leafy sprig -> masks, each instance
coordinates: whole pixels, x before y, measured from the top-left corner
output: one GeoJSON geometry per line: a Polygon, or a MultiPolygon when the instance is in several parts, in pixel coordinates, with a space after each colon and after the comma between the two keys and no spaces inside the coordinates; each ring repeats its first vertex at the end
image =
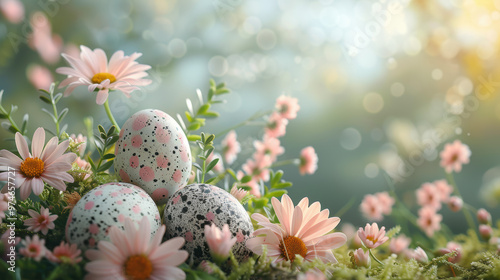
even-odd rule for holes
{"type": "Polygon", "coordinates": [[[29,118],[29,114],[25,114],[23,118],[22,125],[18,126],[12,117],[13,113],[17,112],[18,106],[14,105],[11,105],[11,109],[9,111],[1,105],[4,91],[2,89],[0,92],[0,119],[3,119],[8,120],[1,123],[1,126],[8,131],[14,134],[18,132],[24,135],[27,133],[27,126],[29,118]]]}
{"type": "Polygon", "coordinates": [[[55,125],[56,129],[56,134],[48,129],[45,129],[52,134],[60,138],[61,134],[66,131],[68,126],[66,123],[61,129],[61,123],[69,111],[69,109],[65,108],[59,112],[57,108],[57,104],[64,94],[58,93],[54,95],[55,83],[52,83],[48,91],[40,88],[41,95],[38,97],[44,102],[52,106],[53,113],[42,107],[42,111],[50,116],[55,125]]]}
{"type": "Polygon", "coordinates": [[[197,141],[197,143],[200,149],[200,154],[197,156],[203,161],[201,166],[196,163],[192,164],[201,172],[201,178],[199,182],[208,184],[214,181],[218,176],[211,178],[205,182],[205,175],[213,169],[220,159],[217,158],[207,163],[207,159],[214,150],[213,141],[215,139],[215,135],[212,134],[206,137],[203,131],[200,135],[201,139],[197,141]]]}
{"type": "Polygon", "coordinates": [[[108,152],[117,141],[119,137],[117,132],[115,126],[111,126],[107,132],[103,127],[104,126],[98,125],[99,137],[96,137],[94,141],[98,152],[100,157],[96,164],[89,155],[87,158],[88,162],[90,163],[92,172],[96,176],[104,172],[110,168],[113,163],[115,156],[113,153],[108,152]]]}

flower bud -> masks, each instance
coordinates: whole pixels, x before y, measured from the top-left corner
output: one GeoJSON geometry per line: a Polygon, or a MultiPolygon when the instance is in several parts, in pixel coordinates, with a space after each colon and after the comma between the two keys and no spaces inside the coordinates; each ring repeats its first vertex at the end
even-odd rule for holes
{"type": "Polygon", "coordinates": [[[354,251],[354,256],[355,262],[358,267],[362,267],[362,266],[366,267],[370,267],[371,263],[370,254],[369,256],[369,251],[365,252],[364,253],[363,249],[360,248],[354,251]]]}
{"type": "Polygon", "coordinates": [[[481,224],[483,225],[479,225],[479,232],[482,238],[487,241],[492,237],[493,231],[491,227],[492,226],[481,224]]]}
{"type": "Polygon", "coordinates": [[[480,224],[491,224],[491,215],[488,211],[483,208],[482,208],[477,211],[477,218],[480,224]]]}
{"type": "Polygon", "coordinates": [[[457,212],[461,210],[463,206],[463,201],[460,197],[456,196],[453,196],[449,198],[448,202],[448,206],[453,212],[457,212]]]}
{"type": "Polygon", "coordinates": [[[413,258],[417,261],[421,263],[427,263],[428,261],[428,257],[426,253],[422,248],[418,247],[413,251],[413,255],[412,258],[413,258]]]}

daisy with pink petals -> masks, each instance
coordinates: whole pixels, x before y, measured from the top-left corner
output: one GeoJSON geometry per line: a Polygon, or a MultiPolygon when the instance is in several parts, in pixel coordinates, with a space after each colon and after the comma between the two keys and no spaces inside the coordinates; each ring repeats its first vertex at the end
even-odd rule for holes
{"type": "Polygon", "coordinates": [[[447,181],[445,180],[436,180],[438,181],[434,181],[433,184],[436,188],[437,192],[439,193],[441,202],[447,203],[449,199],[451,194],[453,191],[453,187],[449,185],[447,181]]]}
{"type": "Polygon", "coordinates": [[[450,144],[449,143],[445,145],[444,150],[440,154],[441,161],[440,163],[441,167],[443,167],[447,173],[456,172],[460,172],[462,168],[462,164],[468,164],[471,154],[469,147],[458,140],[456,140],[450,144]]]}
{"type": "Polygon", "coordinates": [[[314,174],[318,167],[317,165],[318,159],[318,157],[313,147],[309,146],[301,150],[300,160],[299,167],[299,171],[301,175],[310,174],[314,174]]]}
{"type": "Polygon", "coordinates": [[[369,195],[365,195],[360,205],[360,209],[364,217],[371,221],[379,221],[383,220],[383,210],[384,210],[376,195],[367,194],[369,195]]]}
{"type": "Polygon", "coordinates": [[[375,194],[380,204],[382,209],[382,213],[385,215],[390,215],[392,211],[392,206],[394,205],[395,201],[395,199],[391,197],[388,193],[389,192],[380,192],[375,194]]]}
{"type": "Polygon", "coordinates": [[[428,183],[424,183],[416,192],[417,199],[417,203],[421,206],[426,207],[431,207],[437,210],[441,209],[441,195],[434,184],[428,183]]]}
{"type": "Polygon", "coordinates": [[[311,261],[317,258],[326,263],[331,262],[336,263],[337,261],[331,250],[340,247],[346,243],[348,237],[343,233],[329,233],[340,223],[340,218],[336,217],[328,218],[329,214],[329,209],[321,210],[321,206],[319,202],[315,202],[309,206],[309,202],[308,198],[303,198],[296,207],[289,196],[285,194],[282,198],[281,202],[273,196],[272,200],[272,204],[277,217],[280,223],[278,224],[271,223],[268,218],[258,213],[253,213],[252,218],[262,227],[253,233],[254,238],[249,239],[246,243],[247,247],[256,254],[261,255],[263,251],[263,246],[267,246],[267,256],[271,258],[274,262],[287,261],[294,262],[296,255],[301,255],[306,261],[311,261]]]}
{"type": "Polygon", "coordinates": [[[358,235],[362,242],[365,246],[366,247],[370,249],[375,248],[386,242],[389,238],[386,235],[385,227],[379,228],[377,223],[372,223],[372,226],[367,223],[364,229],[361,226],[358,230],[358,235]]]}
{"type": "Polygon", "coordinates": [[[284,148],[280,146],[280,140],[276,138],[268,137],[270,136],[265,135],[263,141],[254,141],[254,146],[256,150],[255,154],[253,156],[254,158],[258,158],[266,156],[270,157],[271,161],[275,162],[278,156],[283,154],[285,150],[284,149],[284,148]]]}
{"type": "Polygon", "coordinates": [[[46,236],[49,230],[50,229],[54,229],[55,227],[54,221],[57,219],[58,215],[50,215],[49,209],[47,209],[42,206],[41,207],[40,213],[38,213],[32,209],[28,209],[28,214],[32,217],[24,221],[24,226],[28,226],[27,230],[37,232],[41,231],[46,236]]]}
{"type": "Polygon", "coordinates": [[[300,109],[300,107],[298,104],[298,99],[296,98],[291,97],[283,95],[281,95],[281,96],[277,98],[275,106],[281,116],[289,120],[291,119],[295,119],[297,115],[297,113],[300,109]]]}
{"type": "Polygon", "coordinates": [[[434,232],[440,230],[441,227],[440,224],[442,220],[442,215],[436,213],[436,209],[430,206],[425,206],[418,211],[419,217],[417,220],[417,223],[420,227],[427,235],[427,236],[432,237],[434,234],[434,232]]]}
{"type": "Polygon", "coordinates": [[[166,229],[163,224],[151,240],[151,230],[150,224],[147,218],[143,217],[138,226],[129,218],[125,219],[124,232],[115,226],[110,227],[109,234],[110,241],[100,241],[98,244],[98,250],[90,249],[85,252],[86,257],[91,261],[84,266],[88,273],[84,279],[90,280],[119,279],[123,280],[130,279],[185,279],[186,275],[178,266],[183,263],[188,258],[188,253],[183,250],[179,250],[183,245],[185,241],[182,237],[173,238],[161,244],[161,242],[166,229]]]}
{"type": "Polygon", "coordinates": [[[28,258],[32,258],[36,260],[36,261],[40,261],[46,254],[47,250],[45,246],[45,240],[41,239],[40,240],[38,235],[34,235],[32,239],[30,236],[26,236],[26,239],[21,241],[21,243],[24,247],[19,250],[20,254],[28,258]]]}
{"type": "Polygon", "coordinates": [[[57,263],[63,263],[76,264],[82,261],[81,250],[77,248],[77,244],[71,244],[61,241],[60,245],[54,248],[53,252],[47,251],[45,256],[51,261],[57,263]]]}
{"type": "Polygon", "coordinates": [[[237,140],[237,135],[235,131],[231,130],[221,142],[222,146],[222,153],[225,160],[229,165],[233,163],[236,159],[237,155],[241,150],[240,144],[237,140]]]}
{"type": "Polygon", "coordinates": [[[96,101],[97,104],[102,105],[107,101],[109,91],[116,90],[120,90],[126,97],[130,97],[130,93],[135,90],[139,89],[138,86],[145,86],[150,84],[152,80],[142,79],[148,75],[145,71],[151,68],[149,65],[138,64],[135,60],[141,56],[141,53],[134,53],[130,56],[125,56],[123,51],[118,51],[113,54],[108,64],[107,56],[104,51],[98,48],[93,51],[85,46],[81,46],[81,51],[79,59],[63,53],[62,55],[72,67],[60,67],[55,71],[60,74],[67,75],[69,77],[62,81],[59,87],[67,87],[64,93],[65,96],[69,96],[74,89],[79,86],[87,86],[90,93],[98,90],[96,101]]]}
{"type": "Polygon", "coordinates": [[[230,194],[234,196],[237,200],[241,202],[243,199],[243,198],[247,196],[249,192],[241,188],[239,188],[235,185],[231,188],[230,193],[230,194]]]}
{"type": "Polygon", "coordinates": [[[267,122],[266,128],[265,129],[265,133],[268,137],[277,138],[285,135],[286,133],[286,127],[288,123],[287,119],[281,116],[282,115],[276,112],[275,112],[270,115],[270,116],[267,122]]]}
{"type": "MultiPolygon", "coordinates": [[[[44,129],[40,127],[34,133],[31,145],[31,154],[26,141],[20,133],[16,133],[15,138],[16,145],[21,158],[18,157],[9,151],[5,150],[0,150],[0,166],[8,166],[15,169],[15,186],[20,189],[21,199],[24,200],[29,196],[32,190],[37,196],[41,194],[44,188],[44,182],[52,187],[62,191],[66,191],[66,184],[63,182],[74,182],[74,178],[66,172],[72,168],[72,162],[76,159],[76,154],[72,153],[68,153],[64,154],[69,145],[69,139],[59,144],[56,136],[50,139],[44,148],[45,137],[45,133],[44,129]]],[[[7,181],[9,172],[0,173],[0,181],[7,181]]]]}
{"type": "Polygon", "coordinates": [[[392,253],[400,255],[403,251],[407,250],[412,240],[404,235],[400,235],[400,236],[391,239],[391,241],[389,245],[389,248],[391,252],[392,253]]]}
{"type": "Polygon", "coordinates": [[[232,237],[232,233],[230,232],[228,224],[224,224],[224,225],[221,231],[215,224],[210,225],[205,225],[204,231],[206,240],[211,252],[212,257],[219,263],[227,259],[232,248],[237,241],[237,237],[232,237]]]}

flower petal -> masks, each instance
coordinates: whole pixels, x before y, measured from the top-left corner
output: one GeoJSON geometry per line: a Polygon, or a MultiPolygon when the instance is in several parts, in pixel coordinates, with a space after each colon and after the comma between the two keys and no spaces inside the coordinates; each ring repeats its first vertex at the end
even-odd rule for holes
{"type": "Polygon", "coordinates": [[[23,160],[24,160],[27,158],[31,157],[27,143],[23,136],[22,137],[21,133],[17,132],[15,135],[15,140],[17,148],[23,160]]]}

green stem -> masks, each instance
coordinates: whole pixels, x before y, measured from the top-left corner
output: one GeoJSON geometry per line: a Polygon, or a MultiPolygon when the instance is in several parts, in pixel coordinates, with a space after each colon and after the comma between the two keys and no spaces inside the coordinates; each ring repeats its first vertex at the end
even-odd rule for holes
{"type": "MultiPolygon", "coordinates": [[[[469,227],[471,229],[475,231],[476,229],[476,227],[472,217],[470,213],[467,209],[467,207],[463,207],[462,210],[463,212],[469,227]]],[[[453,186],[455,193],[455,194],[463,200],[463,198],[456,184],[452,173],[446,173],[446,176],[449,184],[453,186]]]]}
{"type": "Polygon", "coordinates": [[[114,125],[118,133],[119,131],[120,133],[120,128],[115,119],[116,118],[114,118],[109,106],[109,99],[107,99],[104,104],[104,107],[107,115],[112,124],[113,125],[114,125]]]}
{"type": "Polygon", "coordinates": [[[271,113],[273,111],[268,111],[266,112],[260,113],[258,112],[246,120],[229,128],[217,133],[215,137],[218,138],[224,135],[230,131],[246,125],[251,122],[262,117],[271,113]]]}
{"type": "Polygon", "coordinates": [[[57,121],[55,122],[56,128],[56,133],[59,138],[60,136],[60,128],[58,114],[55,101],[54,100],[53,94],[54,93],[50,92],[51,101],[54,113],[54,115],[57,121]]]}
{"type": "Polygon", "coordinates": [[[372,252],[371,249],[368,249],[370,255],[379,265],[384,266],[384,264],[379,260],[378,260],[372,252]]]}
{"type": "Polygon", "coordinates": [[[18,128],[18,127],[14,120],[12,118],[10,114],[9,115],[8,113],[7,118],[9,121],[11,125],[11,127],[12,127],[18,132],[22,134],[24,133],[18,128]]]}
{"type": "Polygon", "coordinates": [[[288,159],[290,160],[285,160],[277,162],[276,162],[270,166],[270,168],[274,168],[283,166],[288,165],[294,164],[298,165],[300,162],[300,160],[298,159],[288,159]]]}
{"type": "Polygon", "coordinates": [[[206,162],[206,160],[203,160],[202,173],[202,177],[201,182],[203,185],[205,178],[206,162]]]}
{"type": "Polygon", "coordinates": [[[354,203],[356,199],[357,198],[353,197],[346,203],[348,204],[345,205],[339,210],[334,214],[334,217],[340,217],[344,214],[351,208],[354,203]]]}

